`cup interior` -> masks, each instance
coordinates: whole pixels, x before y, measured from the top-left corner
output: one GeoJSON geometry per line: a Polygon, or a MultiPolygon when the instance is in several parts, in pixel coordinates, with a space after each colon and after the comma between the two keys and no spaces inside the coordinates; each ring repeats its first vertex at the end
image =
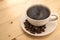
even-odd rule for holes
{"type": "Polygon", "coordinates": [[[34,5],[30,7],[27,9],[26,15],[30,18],[36,20],[42,20],[48,18],[50,15],[50,9],[48,7],[41,5],[34,5]]]}

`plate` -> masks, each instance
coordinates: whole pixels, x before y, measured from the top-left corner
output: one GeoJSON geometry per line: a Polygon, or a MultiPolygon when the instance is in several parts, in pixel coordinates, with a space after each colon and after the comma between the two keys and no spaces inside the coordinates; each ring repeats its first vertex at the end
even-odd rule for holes
{"type": "Polygon", "coordinates": [[[22,29],[27,33],[33,36],[44,36],[49,34],[53,32],[56,28],[57,21],[50,21],[50,22],[46,24],[46,27],[45,32],[43,32],[39,34],[35,34],[31,33],[25,29],[25,27],[24,23],[27,18],[25,15],[23,15],[20,20],[22,29]]]}

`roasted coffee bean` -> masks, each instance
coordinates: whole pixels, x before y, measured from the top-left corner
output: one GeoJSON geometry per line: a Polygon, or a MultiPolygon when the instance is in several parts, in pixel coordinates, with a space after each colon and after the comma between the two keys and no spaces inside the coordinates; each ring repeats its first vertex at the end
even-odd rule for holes
{"type": "Polygon", "coordinates": [[[45,32],[45,30],[42,30],[42,32],[45,32]]]}
{"type": "Polygon", "coordinates": [[[25,28],[29,28],[27,27],[25,26],[25,28]]]}
{"type": "Polygon", "coordinates": [[[16,38],[11,39],[14,40],[16,40],[16,38]]]}
{"type": "Polygon", "coordinates": [[[37,26],[35,29],[36,30],[38,30],[37,26]]]}
{"type": "Polygon", "coordinates": [[[8,35],[8,37],[11,37],[11,35],[8,35]]]}
{"type": "Polygon", "coordinates": [[[28,21],[27,19],[26,22],[28,25],[31,25],[28,21]]]}
{"type": "Polygon", "coordinates": [[[31,27],[30,32],[34,34],[35,33],[33,27],[32,29],[31,27]]]}
{"type": "Polygon", "coordinates": [[[37,34],[42,33],[42,32],[39,28],[37,31],[37,34]]]}
{"type": "Polygon", "coordinates": [[[28,22],[28,20],[25,21],[28,22]]]}
{"type": "Polygon", "coordinates": [[[34,28],[35,30],[36,33],[38,29],[37,27],[34,28]]]}
{"type": "Polygon", "coordinates": [[[28,27],[25,27],[27,31],[28,29],[29,31],[28,27]]]}
{"type": "Polygon", "coordinates": [[[42,26],[41,26],[38,28],[44,29],[47,27],[44,25],[42,26]]]}
{"type": "Polygon", "coordinates": [[[28,31],[31,31],[31,29],[28,29],[28,31]]]}
{"type": "Polygon", "coordinates": [[[29,26],[30,30],[33,26],[31,25],[29,26]]]}
{"type": "Polygon", "coordinates": [[[13,21],[11,21],[11,24],[13,24],[13,21]]]}
{"type": "Polygon", "coordinates": [[[26,22],[28,22],[29,23],[27,19],[26,22]]]}
{"type": "Polygon", "coordinates": [[[44,30],[46,27],[47,26],[44,26],[44,30]]]}
{"type": "Polygon", "coordinates": [[[42,27],[42,29],[45,29],[47,27],[42,27]]]}
{"type": "Polygon", "coordinates": [[[35,33],[39,34],[43,32],[42,31],[38,31],[35,33]]]}
{"type": "Polygon", "coordinates": [[[42,28],[42,26],[37,27],[40,28],[42,28]]]}
{"type": "Polygon", "coordinates": [[[41,26],[35,26],[29,23],[27,19],[24,23],[26,30],[33,34],[37,33],[38,34],[43,33],[41,32],[45,32],[46,25],[45,27],[45,25],[41,26]]]}
{"type": "Polygon", "coordinates": [[[45,32],[45,30],[43,29],[40,30],[43,32],[45,32]]]}
{"type": "Polygon", "coordinates": [[[25,26],[28,27],[29,27],[28,23],[26,22],[24,22],[25,26]]]}
{"type": "Polygon", "coordinates": [[[31,31],[30,32],[34,34],[35,34],[35,32],[31,31]]]}

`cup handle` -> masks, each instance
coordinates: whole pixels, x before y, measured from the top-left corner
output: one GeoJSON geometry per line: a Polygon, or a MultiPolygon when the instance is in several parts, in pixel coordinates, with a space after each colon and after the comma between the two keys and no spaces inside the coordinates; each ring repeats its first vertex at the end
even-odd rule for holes
{"type": "Polygon", "coordinates": [[[58,16],[54,14],[52,14],[50,18],[50,21],[56,21],[58,18],[58,16]]]}

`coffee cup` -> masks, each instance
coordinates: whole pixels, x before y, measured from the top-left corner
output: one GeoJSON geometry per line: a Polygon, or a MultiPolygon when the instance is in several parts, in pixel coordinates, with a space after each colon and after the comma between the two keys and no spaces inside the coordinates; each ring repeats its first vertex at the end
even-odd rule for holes
{"type": "Polygon", "coordinates": [[[41,5],[34,5],[30,7],[29,7],[26,13],[27,21],[28,19],[29,23],[31,23],[33,25],[37,26],[41,26],[47,24],[48,22],[55,21],[59,18],[58,17],[55,13],[51,12],[49,8],[45,6],[41,5]]]}

